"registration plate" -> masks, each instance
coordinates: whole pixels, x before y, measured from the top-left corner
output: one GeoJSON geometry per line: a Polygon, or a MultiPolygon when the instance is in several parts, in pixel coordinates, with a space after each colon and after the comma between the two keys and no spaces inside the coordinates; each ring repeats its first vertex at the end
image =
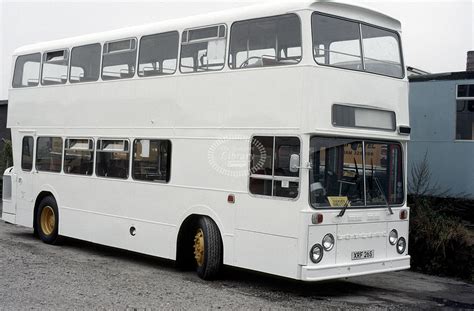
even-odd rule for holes
{"type": "Polygon", "coordinates": [[[374,250],[365,250],[363,251],[356,251],[352,252],[351,257],[352,260],[361,260],[365,259],[374,258],[374,250]]]}

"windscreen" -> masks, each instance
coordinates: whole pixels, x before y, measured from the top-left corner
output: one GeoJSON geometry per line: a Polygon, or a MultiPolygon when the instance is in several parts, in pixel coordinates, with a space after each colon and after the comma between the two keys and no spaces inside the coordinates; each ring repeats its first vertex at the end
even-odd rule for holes
{"type": "Polygon", "coordinates": [[[395,205],[402,204],[404,200],[402,154],[401,144],[388,142],[379,142],[364,140],[320,137],[311,138],[310,153],[311,168],[310,173],[310,202],[313,207],[338,207],[347,206],[354,207],[395,205]]]}

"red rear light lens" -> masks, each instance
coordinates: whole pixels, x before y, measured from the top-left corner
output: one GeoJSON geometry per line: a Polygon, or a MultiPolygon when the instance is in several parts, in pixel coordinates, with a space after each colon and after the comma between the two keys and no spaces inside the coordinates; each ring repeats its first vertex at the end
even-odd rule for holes
{"type": "Polygon", "coordinates": [[[408,218],[408,211],[406,210],[401,210],[399,216],[400,219],[403,220],[404,220],[408,218]]]}
{"type": "Polygon", "coordinates": [[[315,224],[319,224],[323,222],[323,214],[319,213],[318,213],[312,215],[312,223],[315,224]]]}

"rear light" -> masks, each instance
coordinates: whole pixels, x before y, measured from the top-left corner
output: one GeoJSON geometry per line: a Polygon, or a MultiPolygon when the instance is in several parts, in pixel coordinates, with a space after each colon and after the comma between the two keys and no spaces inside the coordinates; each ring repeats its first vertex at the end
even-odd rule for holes
{"type": "Polygon", "coordinates": [[[312,215],[312,223],[315,224],[319,224],[323,222],[323,214],[319,213],[318,213],[312,215]]]}
{"type": "Polygon", "coordinates": [[[227,200],[228,203],[231,204],[235,203],[235,196],[233,194],[229,194],[227,200]]]}
{"type": "Polygon", "coordinates": [[[408,211],[404,209],[405,210],[401,210],[399,216],[400,219],[403,220],[404,220],[408,218],[408,211]]]}

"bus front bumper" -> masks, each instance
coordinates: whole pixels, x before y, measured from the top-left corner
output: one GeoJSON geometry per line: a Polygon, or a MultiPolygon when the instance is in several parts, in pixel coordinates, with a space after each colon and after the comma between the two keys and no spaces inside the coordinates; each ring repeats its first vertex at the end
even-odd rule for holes
{"type": "Polygon", "coordinates": [[[410,267],[410,256],[408,255],[398,258],[389,258],[381,260],[351,263],[326,266],[302,266],[301,271],[301,280],[306,281],[318,281],[358,276],[377,273],[395,271],[409,269],[410,267]]]}

